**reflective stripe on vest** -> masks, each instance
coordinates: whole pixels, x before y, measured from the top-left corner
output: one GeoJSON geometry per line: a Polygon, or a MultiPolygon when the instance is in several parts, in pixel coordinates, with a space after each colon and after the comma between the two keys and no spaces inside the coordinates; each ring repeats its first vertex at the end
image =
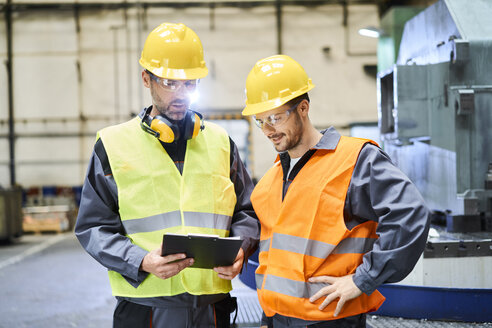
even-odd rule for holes
{"type": "MultiPolygon", "coordinates": [[[[182,226],[181,213],[180,211],[172,211],[174,212],[164,213],[144,218],[127,220],[122,221],[124,227],[127,234],[131,234],[154,231],[182,226]]],[[[195,227],[215,229],[229,230],[232,218],[229,216],[217,214],[209,213],[183,212],[185,219],[185,225],[195,227]]]]}
{"type": "Polygon", "coordinates": [[[259,252],[268,252],[270,245],[271,240],[270,238],[265,240],[260,240],[259,245],[259,252]]]}
{"type": "MultiPolygon", "coordinates": [[[[374,238],[347,238],[342,240],[337,246],[317,241],[289,235],[274,233],[273,236],[272,248],[298,253],[325,259],[331,254],[347,254],[351,253],[356,254],[358,253],[363,254],[371,250],[376,239],[374,238]]],[[[283,294],[292,296],[309,298],[322,288],[329,284],[319,284],[307,283],[269,275],[264,288],[273,291],[283,294]]],[[[269,252],[271,239],[260,241],[259,252],[269,252]]],[[[264,274],[255,274],[256,286],[260,289],[263,283],[264,274]]]]}
{"type": "Polygon", "coordinates": [[[297,281],[281,277],[274,276],[272,275],[268,275],[263,286],[263,290],[264,289],[272,291],[286,295],[295,297],[300,298],[308,298],[312,296],[321,289],[325,287],[331,285],[327,283],[312,283],[300,281],[297,281]]]}
{"type": "MultiPolygon", "coordinates": [[[[337,246],[318,241],[290,235],[275,233],[273,235],[272,249],[273,248],[297,253],[325,259],[331,254],[365,253],[371,250],[376,239],[374,238],[349,238],[343,239],[337,246]]],[[[267,252],[270,248],[270,239],[260,241],[259,252],[267,252]]]]}
{"type": "Polygon", "coordinates": [[[315,276],[342,276],[354,273],[356,269],[362,262],[363,255],[371,250],[377,238],[376,231],[377,223],[371,220],[356,225],[349,222],[350,231],[347,227],[343,213],[345,198],[353,171],[361,148],[369,141],[355,138],[342,137],[335,150],[317,150],[293,180],[282,200],[283,178],[282,169],[278,162],[272,167],[258,183],[251,197],[254,209],[261,223],[259,265],[255,275],[259,300],[266,315],[271,316],[277,314],[307,320],[331,320],[373,311],[381,305],[385,298],[376,290],[369,296],[364,294],[346,304],[337,318],[332,317],[337,303],[333,302],[323,310],[318,309],[324,297],[312,304],[308,299],[328,284],[316,283],[309,283],[308,278],[315,276]]]}
{"type": "Polygon", "coordinates": [[[312,283],[292,280],[285,278],[270,275],[263,286],[264,275],[260,274],[255,274],[255,281],[258,289],[263,289],[272,291],[286,295],[301,298],[308,298],[312,296],[317,292],[324,287],[329,286],[329,284],[325,283],[312,283]]]}
{"type": "MultiPolygon", "coordinates": [[[[236,201],[234,186],[230,178],[230,144],[228,134],[216,124],[205,122],[205,129],[194,138],[187,141],[184,165],[182,175],[158,140],[140,128],[140,118],[136,117],[128,122],[101,130],[99,134],[106,150],[118,191],[118,204],[120,217],[126,233],[132,242],[144,249],[150,251],[161,246],[163,234],[168,232],[177,233],[192,233],[215,234],[223,237],[229,235],[230,224],[236,201]]],[[[195,295],[225,293],[231,290],[231,281],[220,279],[213,270],[187,268],[171,278],[163,280],[151,274],[136,288],[130,285],[123,276],[113,271],[109,271],[111,286],[114,295],[129,297],[152,297],[176,295],[187,292],[195,295]]]]}

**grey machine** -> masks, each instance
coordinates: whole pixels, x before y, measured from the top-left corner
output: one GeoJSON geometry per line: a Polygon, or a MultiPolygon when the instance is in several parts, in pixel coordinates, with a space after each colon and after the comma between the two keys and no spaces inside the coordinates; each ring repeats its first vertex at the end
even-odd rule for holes
{"type": "Polygon", "coordinates": [[[492,0],[447,0],[436,3],[406,23],[403,34],[397,62],[392,69],[378,75],[378,94],[379,128],[385,149],[396,163],[416,184],[431,209],[435,210],[437,215],[442,214],[442,221],[448,232],[465,233],[485,232],[483,236],[490,236],[492,229],[492,16],[492,0]]]}
{"type": "Polygon", "coordinates": [[[477,310],[492,301],[492,189],[492,0],[440,0],[405,23],[396,64],[388,70],[378,73],[378,124],[384,149],[417,186],[433,213],[431,232],[423,255],[412,272],[401,284],[425,287],[434,287],[433,291],[442,292],[435,314],[431,314],[431,304],[412,317],[454,319],[469,321],[492,321],[491,310],[477,310]],[[459,293],[465,290],[471,291],[460,307],[446,303],[452,293],[459,293]]]}

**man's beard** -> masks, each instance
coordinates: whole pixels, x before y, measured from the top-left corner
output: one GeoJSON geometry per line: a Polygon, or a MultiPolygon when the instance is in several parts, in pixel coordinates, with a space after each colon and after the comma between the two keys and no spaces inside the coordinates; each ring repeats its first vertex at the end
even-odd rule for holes
{"type": "Polygon", "coordinates": [[[183,100],[175,100],[166,105],[159,105],[163,103],[163,101],[162,100],[154,88],[152,84],[151,87],[151,94],[153,101],[153,106],[159,113],[161,115],[173,121],[180,121],[184,118],[185,114],[186,113],[183,113],[183,117],[179,118],[171,117],[171,106],[174,105],[185,105],[187,111],[189,107],[189,103],[183,100]]]}
{"type": "Polygon", "coordinates": [[[281,144],[277,146],[274,146],[277,151],[279,152],[283,152],[288,151],[295,148],[296,147],[300,144],[302,138],[302,134],[298,134],[291,138],[292,139],[287,140],[287,144],[284,146],[281,145],[281,144]]]}
{"type": "Polygon", "coordinates": [[[183,119],[187,110],[189,110],[188,106],[189,105],[184,102],[179,100],[175,100],[166,106],[162,106],[158,104],[154,104],[155,109],[159,112],[159,114],[164,116],[171,120],[179,121],[183,119]],[[179,113],[184,115],[180,118],[172,117],[172,114],[176,114],[171,111],[171,106],[175,104],[178,105],[183,105],[187,108],[184,113],[179,112],[179,113]]]}
{"type": "MultiPolygon", "coordinates": [[[[291,134],[291,138],[285,141],[288,143],[284,145],[283,147],[282,144],[278,145],[279,146],[283,148],[278,148],[278,147],[274,145],[275,149],[279,152],[289,151],[289,150],[293,149],[298,146],[301,142],[302,140],[303,124],[300,120],[298,115],[296,115],[296,121],[293,133],[291,134]]],[[[281,133],[278,135],[284,135],[284,139],[288,136],[284,133],[281,133]]],[[[276,137],[275,133],[272,137],[272,139],[276,137]]]]}

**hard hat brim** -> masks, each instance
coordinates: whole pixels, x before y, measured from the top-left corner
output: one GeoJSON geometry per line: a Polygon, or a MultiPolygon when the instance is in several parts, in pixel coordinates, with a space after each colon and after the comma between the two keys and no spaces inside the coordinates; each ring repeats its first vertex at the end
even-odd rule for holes
{"type": "Polygon", "coordinates": [[[283,105],[289,101],[301,95],[306,93],[316,86],[311,82],[308,87],[298,91],[286,97],[273,99],[269,101],[253,104],[247,104],[243,110],[241,115],[246,116],[254,115],[272,110],[277,108],[283,105]]]}
{"type": "Polygon", "coordinates": [[[192,80],[204,78],[208,75],[208,70],[206,66],[197,68],[176,69],[159,67],[157,68],[147,64],[140,58],[139,62],[141,66],[149,71],[156,76],[163,78],[177,80],[192,80]]]}

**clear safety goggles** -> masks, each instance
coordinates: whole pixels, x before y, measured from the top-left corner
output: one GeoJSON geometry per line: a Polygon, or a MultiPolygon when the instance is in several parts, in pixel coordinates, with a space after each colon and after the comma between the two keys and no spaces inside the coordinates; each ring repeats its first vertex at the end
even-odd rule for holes
{"type": "Polygon", "coordinates": [[[258,119],[255,114],[253,117],[255,124],[261,129],[265,128],[265,124],[267,124],[271,127],[276,128],[280,126],[285,123],[288,119],[291,113],[296,109],[300,102],[294,105],[288,109],[284,112],[273,114],[266,117],[262,119],[258,119]]]}
{"type": "Polygon", "coordinates": [[[197,88],[199,81],[198,79],[194,80],[175,80],[171,79],[161,78],[153,74],[149,71],[147,71],[150,77],[163,88],[169,91],[174,92],[175,92],[181,88],[184,87],[185,90],[189,92],[194,92],[197,88]]]}

